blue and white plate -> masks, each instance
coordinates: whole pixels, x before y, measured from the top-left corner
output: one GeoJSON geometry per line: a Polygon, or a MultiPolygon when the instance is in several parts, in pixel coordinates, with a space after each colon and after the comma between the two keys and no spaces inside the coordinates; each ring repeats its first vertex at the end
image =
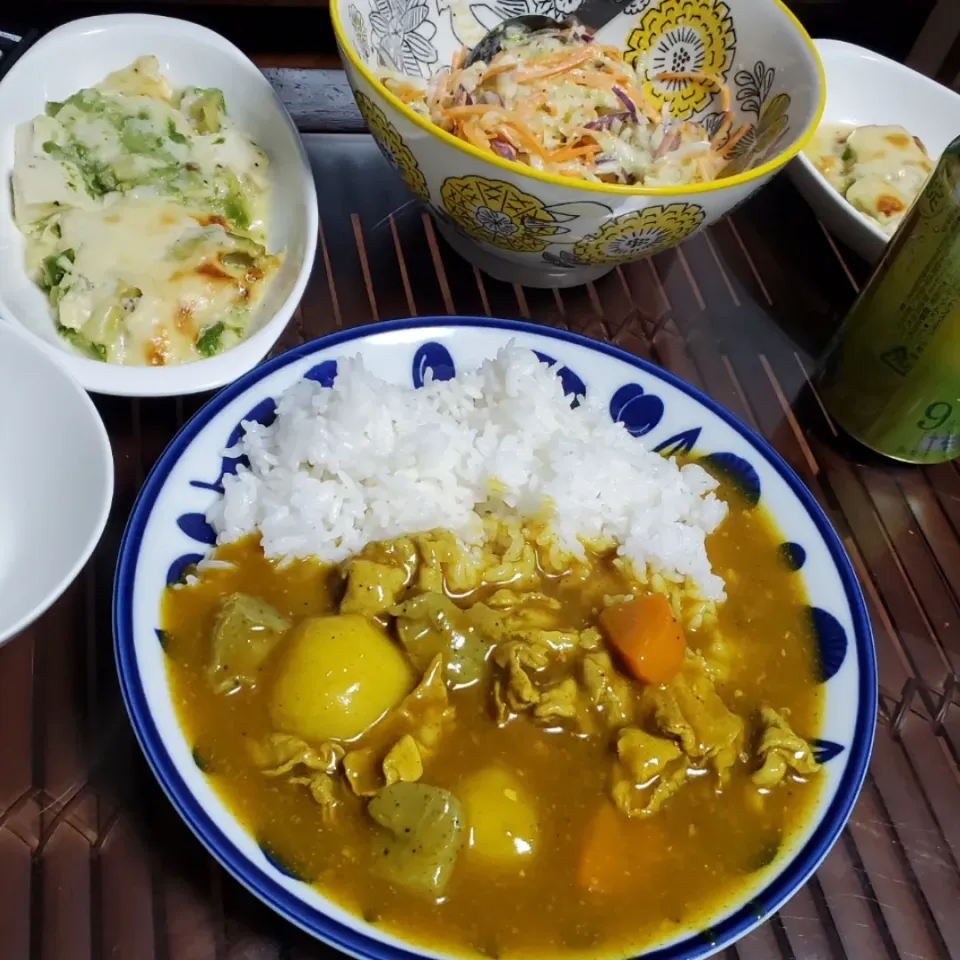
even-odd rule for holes
{"type": "Polygon", "coordinates": [[[514,321],[465,318],[399,320],[346,331],[303,345],[259,367],[217,395],[178,433],[152,471],[135,505],[122,543],[115,587],[114,632],[120,681],[133,726],[157,778],[182,817],[210,851],[243,884],[286,918],[347,954],[380,960],[442,955],[410,947],[330,903],[315,890],[279,870],[229,812],[194,761],[191,748],[178,723],[167,681],[159,624],[159,605],[163,588],[210,548],[214,538],[202,515],[216,496],[223,474],[234,471],[238,462],[223,453],[239,438],[243,419],[268,422],[280,393],[304,376],[329,384],[335,376],[337,358],[360,354],[370,371],[391,382],[421,385],[429,369],[439,379],[491,357],[510,339],[559,364],[568,392],[600,397],[612,414],[647,445],[665,453],[696,453],[736,481],[751,503],[768,508],[784,536],[783,557],[803,576],[819,638],[825,706],[821,739],[814,743],[824,767],[824,787],[810,822],[731,911],[716,917],[709,929],[680,937],[644,955],[659,960],[705,957],[734,941],[771,914],[804,883],[830,849],[848,817],[865,774],[873,735],[877,696],[875,657],[868,618],[856,579],[839,540],[819,506],[797,476],[767,443],[716,403],[668,373],[618,349],[573,334],[514,321]]]}

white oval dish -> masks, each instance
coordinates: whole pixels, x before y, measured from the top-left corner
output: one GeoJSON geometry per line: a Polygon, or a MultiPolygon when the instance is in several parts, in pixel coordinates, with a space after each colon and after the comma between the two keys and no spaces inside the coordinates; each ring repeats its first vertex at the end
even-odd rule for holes
{"type": "Polygon", "coordinates": [[[114,478],[112,450],[103,423],[91,400],[69,375],[19,332],[0,323],[0,443],[3,461],[0,483],[0,645],[34,621],[67,589],[89,558],[104,529],[112,499],[114,478]]]}
{"type": "MultiPolygon", "coordinates": [[[[826,99],[821,123],[860,125],[899,125],[921,140],[935,162],[949,143],[960,134],[960,95],[931,79],[895,61],[856,45],[836,40],[814,40],[826,74],[826,99]]],[[[827,182],[802,151],[787,166],[788,175],[828,229],[871,264],[883,254],[890,237],[874,221],[857,210],[827,182]]]]}
{"type": "Polygon", "coordinates": [[[295,126],[266,78],[240,50],[216,33],[195,24],[170,18],[135,13],[80,19],[53,30],[27,51],[0,83],[0,182],[0,317],[19,324],[42,349],[57,360],[89,391],[125,396],[173,396],[213,389],[232,381],[258,363],[274,345],[295,310],[309,278],[315,256],[318,221],[317,192],[306,155],[295,126]],[[273,187],[269,241],[270,251],[285,250],[284,263],[251,321],[252,334],[224,353],[192,363],[162,367],[138,367],[107,364],[80,355],[57,334],[48,301],[24,270],[23,238],[13,220],[9,179],[13,164],[15,127],[43,113],[46,101],[61,100],[147,53],[157,55],[163,73],[175,84],[222,88],[230,115],[268,154],[273,187]]]}
{"type": "Polygon", "coordinates": [[[235,470],[237,462],[224,452],[235,444],[243,420],[269,421],[280,393],[304,376],[329,384],[336,375],[336,359],[359,354],[372,373],[398,384],[420,384],[426,366],[442,377],[491,357],[512,339],[559,363],[564,384],[597,398],[650,447],[669,453],[696,450],[735,477],[752,502],[765,505],[785,536],[781,554],[804,578],[819,639],[826,692],[823,729],[814,747],[824,764],[824,785],[812,819],[729,911],[716,917],[708,930],[687,933],[643,955],[658,960],[691,960],[708,956],[744,935],[773,912],[806,881],[840,833],[862,782],[871,747],[877,699],[876,668],[869,622],[857,581],[838,538],[817,503],[790,468],[769,445],[719,405],[669,373],[616,348],[573,334],[521,322],[480,318],[423,318],[374,324],[313,341],[268,362],[217,395],[186,424],[156,464],[135,505],[121,547],[114,592],[115,649],[122,690],[133,726],[156,776],[177,810],[215,857],[262,900],[291,921],[345,953],[373,960],[411,960],[416,956],[446,956],[402,941],[347,913],[311,887],[281,871],[230,813],[193,759],[192,748],[179,725],[167,681],[158,610],[163,589],[208,549],[214,535],[203,519],[224,474],[235,470]]]}

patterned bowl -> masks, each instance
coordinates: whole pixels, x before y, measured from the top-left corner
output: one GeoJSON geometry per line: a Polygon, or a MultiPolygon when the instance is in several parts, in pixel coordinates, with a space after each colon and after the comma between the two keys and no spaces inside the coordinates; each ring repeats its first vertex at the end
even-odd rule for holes
{"type": "Polygon", "coordinates": [[[876,664],[869,622],[854,572],[839,540],[819,506],[789,466],[764,441],[722,407],[667,372],[614,347],[567,332],[514,321],[460,317],[392,321],[345,331],[307,343],[263,364],[220,392],[187,423],[157,462],[140,493],[122,541],[114,591],[114,639],[121,688],[134,730],[154,772],[173,805],[210,852],[241,882],[281,915],[344,953],[367,960],[413,960],[446,955],[403,941],[335,904],[302,878],[290,874],[240,825],[199,765],[190,739],[178,722],[167,678],[159,611],[162,591],[210,548],[214,533],[203,518],[227,473],[236,471],[238,460],[229,453],[241,434],[241,421],[271,422],[280,393],[304,376],[329,385],[337,373],[337,358],[360,355],[370,371],[394,383],[420,386],[428,369],[441,378],[490,358],[511,339],[562,365],[559,373],[569,390],[597,398],[639,441],[664,454],[697,454],[737,482],[753,506],[767,509],[783,537],[781,555],[805,586],[819,649],[824,698],[820,738],[813,743],[823,767],[824,785],[806,821],[780,852],[729,905],[710,918],[710,928],[686,931],[643,952],[644,960],[699,960],[718,952],[764,920],[802,885],[825,856],[846,822],[864,776],[872,740],[877,700],[876,664]]]}
{"type": "Polygon", "coordinates": [[[624,10],[601,30],[601,39],[622,49],[628,62],[648,64],[643,91],[657,106],[668,106],[672,117],[698,119],[713,131],[722,117],[716,92],[702,81],[657,81],[654,75],[668,71],[704,71],[721,76],[731,86],[737,123],[749,122],[753,128],[736,146],[726,177],[720,181],[683,187],[646,187],[593,183],[538,171],[474,147],[423,119],[375,80],[374,70],[381,64],[397,64],[410,76],[427,77],[446,68],[462,45],[473,46],[485,31],[507,17],[533,12],[559,17],[575,12],[581,0],[331,0],[331,14],[343,62],[359,107],[383,153],[415,195],[429,206],[443,235],[461,255],[498,279],[543,287],[565,287],[597,278],[617,265],[662,251],[732,210],[799,151],[817,126],[824,104],[824,79],[819,57],[808,35],[781,0],[625,0],[624,10]]]}

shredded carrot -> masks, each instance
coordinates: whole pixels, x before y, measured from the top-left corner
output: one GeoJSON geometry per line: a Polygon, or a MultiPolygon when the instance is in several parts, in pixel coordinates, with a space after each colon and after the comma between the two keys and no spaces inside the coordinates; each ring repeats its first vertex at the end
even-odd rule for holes
{"type": "Polygon", "coordinates": [[[508,72],[517,68],[517,63],[503,63],[488,67],[488,68],[483,75],[482,82],[483,82],[492,77],[508,72]]]}
{"type": "Polygon", "coordinates": [[[462,128],[465,138],[476,146],[486,150],[490,149],[490,140],[484,133],[475,119],[472,118],[465,121],[462,128]]]}
{"type": "Polygon", "coordinates": [[[752,128],[751,123],[743,123],[726,141],[723,145],[721,152],[723,156],[727,157],[732,149],[752,128]]]}
{"type": "Polygon", "coordinates": [[[517,76],[518,82],[527,82],[531,80],[543,79],[557,74],[566,72],[576,66],[596,57],[596,51],[589,47],[577,51],[571,56],[561,62],[539,70],[518,71],[517,76]]]}
{"type": "Polygon", "coordinates": [[[521,149],[524,149],[545,159],[548,159],[548,153],[542,145],[532,133],[517,119],[509,119],[509,125],[519,138],[521,143],[521,149]]]}
{"type": "MultiPolygon", "coordinates": [[[[730,106],[730,91],[718,75],[698,72],[661,72],[656,79],[700,81],[719,91],[724,114],[714,135],[710,138],[700,123],[664,124],[664,114],[645,92],[636,72],[624,62],[620,49],[582,37],[587,43],[547,45],[528,55],[514,48],[498,51],[488,63],[464,72],[469,50],[464,46],[453,56],[450,70],[440,73],[423,91],[401,81],[386,81],[399,98],[407,103],[421,98],[435,124],[481,149],[490,149],[494,138],[511,145],[521,163],[580,179],[598,179],[596,160],[611,133],[590,126],[610,111],[624,113],[616,98],[634,103],[637,115],[615,129],[637,148],[642,149],[644,140],[631,140],[634,125],[649,124],[648,133],[658,130],[669,139],[668,149],[655,153],[654,161],[681,144],[697,144],[709,139],[709,152],[699,155],[687,153],[679,160],[688,173],[707,181],[717,174],[730,150],[750,127],[740,127],[731,135],[734,119],[730,106]],[[557,85],[565,82],[584,91],[575,104],[582,119],[577,126],[560,125],[566,106],[556,95],[557,85]],[[503,86],[495,78],[509,73],[511,92],[505,104],[502,97],[503,86]],[[464,88],[468,87],[479,102],[472,102],[464,88]],[[588,95],[589,90],[601,91],[598,95],[588,95]]],[[[615,180],[630,182],[624,171],[613,174],[615,180]]]]}
{"type": "Polygon", "coordinates": [[[423,95],[423,91],[411,86],[404,85],[395,87],[392,92],[403,102],[408,103],[419,98],[423,95]]]}
{"type": "Polygon", "coordinates": [[[623,62],[623,57],[621,51],[615,46],[603,44],[594,44],[595,48],[611,59],[615,61],[623,62]]]}
{"type": "Polygon", "coordinates": [[[720,126],[711,141],[711,147],[715,149],[720,145],[726,142],[733,120],[733,115],[729,112],[725,114],[720,126]]]}
{"type": "Polygon", "coordinates": [[[602,149],[597,143],[580,146],[570,146],[562,148],[549,154],[548,157],[551,161],[556,162],[564,161],[579,156],[591,156],[602,149]]]}
{"type": "Polygon", "coordinates": [[[587,73],[577,70],[572,70],[570,76],[578,85],[599,89],[605,89],[610,90],[617,85],[617,78],[611,75],[597,72],[593,73],[587,73]]]}
{"type": "Polygon", "coordinates": [[[462,117],[485,114],[491,112],[502,113],[502,108],[494,104],[466,104],[449,107],[440,108],[446,116],[453,117],[462,117]]]}

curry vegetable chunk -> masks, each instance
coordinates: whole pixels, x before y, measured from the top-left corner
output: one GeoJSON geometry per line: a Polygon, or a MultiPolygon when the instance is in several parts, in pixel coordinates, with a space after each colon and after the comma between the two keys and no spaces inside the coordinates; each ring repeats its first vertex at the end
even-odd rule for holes
{"type": "Polygon", "coordinates": [[[495,864],[514,865],[517,859],[530,857],[536,852],[539,832],[536,808],[518,777],[501,767],[493,766],[481,770],[466,779],[458,789],[464,805],[469,836],[469,849],[471,854],[495,864]]]}
{"type": "Polygon", "coordinates": [[[268,604],[254,597],[236,592],[225,599],[214,624],[212,660],[210,668],[211,682],[219,693],[242,685],[253,685],[266,660],[290,624],[268,604]]]}
{"type": "Polygon", "coordinates": [[[299,626],[283,656],[273,690],[270,712],[276,728],[314,741],[336,738],[350,741],[363,733],[398,703],[413,686],[413,673],[399,651],[379,626],[357,615],[340,615],[333,617],[309,618],[299,626]]]}
{"type": "Polygon", "coordinates": [[[397,783],[383,789],[370,802],[368,811],[372,819],[391,835],[383,841],[382,858],[377,867],[400,885],[419,892],[436,895],[443,892],[449,880],[462,844],[463,823],[459,800],[448,790],[422,784],[397,783]]]}
{"type": "Polygon", "coordinates": [[[726,582],[726,602],[706,602],[692,587],[646,572],[638,575],[610,544],[588,545],[583,558],[558,556],[541,521],[490,517],[483,546],[468,550],[442,529],[372,544],[340,566],[268,562],[254,538],[222,546],[195,582],[167,589],[162,612],[170,679],[182,726],[215,786],[245,826],[297,874],[348,909],[417,945],[464,954],[546,958],[626,955],[678,932],[701,928],[791,846],[818,793],[821,773],[809,741],[819,730],[820,692],[816,654],[801,579],[778,560],[779,536],[764,515],[724,489],[731,511],[707,542],[711,563],[726,582]]]}

